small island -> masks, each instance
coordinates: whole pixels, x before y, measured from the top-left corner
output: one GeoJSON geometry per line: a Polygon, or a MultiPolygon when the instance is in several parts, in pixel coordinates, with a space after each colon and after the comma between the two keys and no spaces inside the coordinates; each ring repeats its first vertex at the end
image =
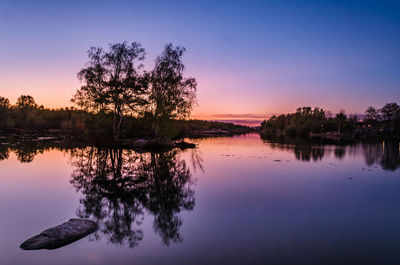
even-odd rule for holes
{"type": "Polygon", "coordinates": [[[56,141],[92,144],[98,146],[136,148],[150,150],[165,150],[173,148],[192,148],[196,146],[192,143],[187,143],[183,139],[189,137],[195,138],[213,136],[223,136],[253,132],[255,128],[229,123],[188,119],[196,100],[197,83],[194,77],[184,77],[185,68],[182,58],[186,50],[182,46],[165,45],[163,52],[155,59],[155,63],[151,71],[143,70],[143,61],[145,57],[145,49],[137,42],[130,43],[124,42],[109,45],[108,49],[93,47],[88,50],[88,61],[85,68],[81,69],[77,75],[82,84],[70,101],[75,106],[57,109],[49,109],[37,104],[31,95],[21,95],[13,106],[6,97],[0,97],[0,134],[11,142],[14,138],[32,141],[44,141],[49,140],[56,141]]]}

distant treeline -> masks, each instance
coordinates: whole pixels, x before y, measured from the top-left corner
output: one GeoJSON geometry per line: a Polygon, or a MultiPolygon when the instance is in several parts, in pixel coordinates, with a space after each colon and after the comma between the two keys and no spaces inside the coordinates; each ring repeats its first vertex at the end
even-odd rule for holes
{"type": "Polygon", "coordinates": [[[320,108],[302,107],[297,109],[295,113],[284,114],[277,116],[273,116],[267,120],[264,120],[261,124],[261,132],[264,137],[273,136],[313,136],[311,135],[321,136],[400,136],[400,106],[396,103],[389,103],[379,109],[369,106],[364,115],[351,115],[347,116],[343,110],[334,115],[320,108]]]}
{"type": "MultiPolygon", "coordinates": [[[[112,130],[113,114],[109,112],[103,111],[96,113],[92,113],[72,107],[70,108],[50,109],[37,105],[33,97],[28,95],[22,95],[17,100],[17,102],[12,106],[7,98],[0,97],[0,130],[7,132],[22,133],[37,132],[53,134],[68,135],[87,140],[107,142],[112,141],[113,134],[112,130]]],[[[229,123],[215,122],[200,120],[182,120],[170,119],[166,124],[164,132],[168,138],[178,138],[192,136],[202,136],[205,131],[213,129],[218,129],[234,133],[243,133],[252,130],[248,127],[229,123]]],[[[142,137],[152,137],[154,132],[152,129],[153,119],[149,114],[139,118],[127,115],[121,133],[121,139],[130,139],[142,137]]]]}

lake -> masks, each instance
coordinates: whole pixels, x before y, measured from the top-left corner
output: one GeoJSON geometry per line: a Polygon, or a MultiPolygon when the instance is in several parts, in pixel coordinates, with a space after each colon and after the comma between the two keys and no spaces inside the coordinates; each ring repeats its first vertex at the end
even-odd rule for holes
{"type": "Polygon", "coordinates": [[[263,141],[257,133],[238,136],[191,140],[198,144],[197,149],[175,150],[164,153],[139,153],[129,150],[109,150],[90,147],[61,147],[56,144],[11,144],[4,142],[0,144],[0,264],[10,265],[17,264],[276,264],[400,264],[400,148],[398,142],[360,143],[347,144],[263,141]],[[77,217],[95,220],[100,226],[98,231],[78,241],[54,250],[23,251],[18,246],[26,239],[48,228],[77,217]]]}

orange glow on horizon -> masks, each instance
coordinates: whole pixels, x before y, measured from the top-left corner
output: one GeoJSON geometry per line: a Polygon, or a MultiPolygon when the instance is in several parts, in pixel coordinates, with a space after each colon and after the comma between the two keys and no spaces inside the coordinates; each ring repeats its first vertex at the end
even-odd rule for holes
{"type": "MultiPolygon", "coordinates": [[[[266,80],[265,87],[254,92],[247,89],[233,89],[231,92],[230,87],[239,86],[245,82],[246,76],[240,77],[233,77],[222,69],[218,70],[193,69],[187,76],[195,76],[198,82],[197,99],[198,103],[193,109],[191,119],[220,120],[263,120],[271,115],[294,112],[297,108],[302,106],[321,107],[334,113],[344,109],[349,113],[362,113],[370,104],[380,108],[379,103],[364,102],[365,106],[358,106],[353,104],[351,97],[346,101],[340,100],[335,95],[316,93],[301,93],[301,89],[295,90],[298,95],[288,96],[285,90],[289,90],[281,84],[266,80]],[[228,114],[225,118],[222,114],[228,114]],[[246,118],[245,114],[250,114],[246,118]]],[[[0,95],[9,99],[11,104],[14,104],[20,95],[32,95],[38,105],[42,105],[47,108],[61,108],[74,106],[70,101],[77,88],[82,85],[76,77],[76,69],[79,69],[80,65],[70,66],[56,71],[46,68],[35,69],[30,73],[15,72],[11,69],[6,71],[7,77],[0,85],[0,95]],[[24,78],[20,79],[20,74],[25,74],[24,78]]]]}

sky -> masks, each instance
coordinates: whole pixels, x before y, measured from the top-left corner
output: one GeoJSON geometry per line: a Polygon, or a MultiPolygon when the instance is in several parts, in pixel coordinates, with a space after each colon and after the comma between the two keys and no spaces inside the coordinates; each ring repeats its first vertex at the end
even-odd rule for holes
{"type": "Polygon", "coordinates": [[[192,117],[219,120],[249,120],[257,121],[268,115],[291,112],[300,106],[322,107],[335,113],[343,109],[348,113],[363,113],[368,106],[380,107],[389,102],[400,102],[400,1],[311,1],[232,1],[100,1],[40,1],[0,0],[0,96],[9,98],[12,104],[20,94],[31,94],[38,104],[53,108],[71,106],[70,99],[81,84],[75,75],[87,62],[87,50],[92,46],[107,47],[109,43],[138,41],[143,45],[147,53],[145,64],[146,69],[151,69],[155,58],[167,43],[184,46],[187,51],[183,60],[186,66],[186,75],[195,77],[198,83],[197,104],[192,117]]]}

